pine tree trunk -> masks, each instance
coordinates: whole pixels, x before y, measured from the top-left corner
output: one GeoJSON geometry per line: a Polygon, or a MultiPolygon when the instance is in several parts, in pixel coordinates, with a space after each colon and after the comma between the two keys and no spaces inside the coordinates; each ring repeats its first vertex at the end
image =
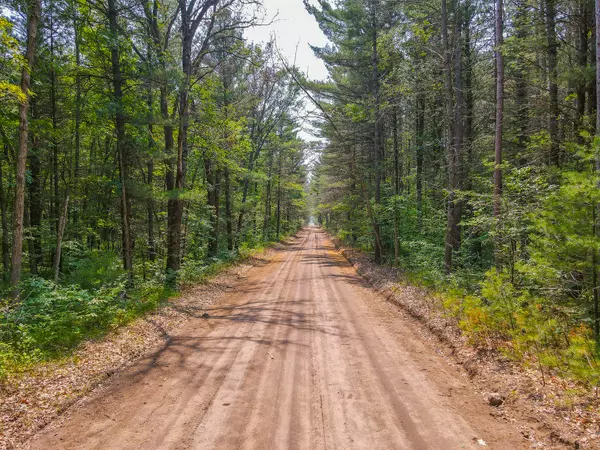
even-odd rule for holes
{"type": "MultiPolygon", "coordinates": [[[[77,194],[79,183],[80,172],[81,138],[82,109],[82,86],[81,77],[79,72],[81,68],[80,35],[78,16],[78,5],[76,1],[72,1],[73,15],[74,46],[76,70],[75,79],[75,107],[74,154],[73,189],[77,194]]],[[[75,207],[73,217],[74,224],[79,221],[79,212],[75,207]]],[[[81,209],[85,211],[86,208],[81,209]]]]}
{"type": "Polygon", "coordinates": [[[209,157],[205,157],[205,170],[207,186],[207,199],[208,205],[211,210],[211,228],[208,249],[208,257],[216,257],[218,253],[219,231],[219,180],[219,172],[213,168],[213,164],[209,157]]]}
{"type": "Polygon", "coordinates": [[[503,148],[502,144],[503,134],[504,106],[504,70],[503,45],[503,0],[496,0],[495,47],[496,71],[496,113],[495,136],[495,158],[494,181],[494,216],[498,221],[501,215],[502,195],[502,189],[503,185],[502,178],[502,154],[503,148]]]}
{"type": "Polygon", "coordinates": [[[423,175],[425,132],[425,108],[426,106],[425,93],[419,89],[416,100],[416,183],[416,195],[418,219],[419,225],[422,223],[423,197],[423,175]]]}
{"type": "Polygon", "coordinates": [[[273,158],[273,151],[270,151],[269,153],[267,169],[267,183],[265,195],[265,206],[263,222],[263,241],[268,242],[270,238],[271,205],[272,189],[273,158]]]}
{"type": "Polygon", "coordinates": [[[205,1],[203,11],[192,17],[195,6],[193,1],[189,6],[185,0],[179,0],[179,7],[181,20],[182,52],[181,60],[183,77],[179,90],[179,126],[177,146],[177,153],[174,190],[169,198],[168,213],[168,223],[167,268],[169,284],[174,284],[182,262],[182,225],[184,209],[184,200],[180,197],[186,185],[187,163],[189,149],[188,138],[190,111],[189,96],[191,85],[193,70],[192,52],[193,48],[193,40],[198,26],[210,4],[217,4],[205,1]],[[193,23],[197,21],[197,26],[193,23]]]}
{"type": "Polygon", "coordinates": [[[128,195],[128,155],[125,131],[125,116],[123,108],[123,83],[121,69],[119,49],[117,41],[119,36],[117,18],[117,12],[115,0],[108,0],[108,15],[110,30],[114,40],[111,50],[111,61],[113,92],[116,107],[115,120],[116,140],[118,161],[121,186],[121,215],[122,253],[124,270],[128,273],[129,279],[129,283],[133,285],[133,258],[132,243],[130,221],[131,216],[128,195]]]}
{"type": "MultiPolygon", "coordinates": [[[[242,189],[242,197],[240,209],[238,216],[237,231],[237,235],[238,239],[242,239],[242,233],[244,217],[246,210],[246,206],[250,185],[250,179],[248,175],[246,175],[243,180],[242,189]]],[[[250,152],[248,162],[246,166],[247,173],[253,172],[255,159],[259,156],[260,149],[257,148],[255,149],[253,144],[252,150],[250,152]]]]}
{"type": "MultiPolygon", "coordinates": [[[[527,148],[529,120],[529,109],[528,105],[526,73],[527,63],[523,55],[519,55],[516,62],[515,83],[515,92],[517,108],[516,114],[518,126],[517,149],[519,160],[519,164],[524,167],[527,163],[527,148]]],[[[527,2],[524,0],[517,5],[515,32],[519,42],[524,42],[527,38],[529,34],[529,28],[527,8],[527,2]]]]}
{"type": "MultiPolygon", "coordinates": [[[[154,104],[154,99],[152,86],[148,84],[147,91],[148,121],[148,148],[149,158],[147,162],[147,173],[146,182],[148,189],[148,193],[149,197],[147,201],[147,234],[148,232],[147,244],[148,260],[152,262],[156,260],[156,245],[154,237],[154,191],[153,187],[154,179],[154,151],[155,147],[154,134],[154,118],[153,114],[154,104]]],[[[148,61],[152,61],[151,54],[151,48],[148,44],[148,61]]]]}
{"type": "Polygon", "coordinates": [[[164,135],[165,173],[165,186],[168,194],[167,207],[167,262],[166,267],[167,273],[175,273],[179,268],[179,261],[178,244],[176,241],[177,236],[173,235],[174,226],[173,223],[175,203],[174,197],[175,183],[174,160],[173,156],[174,142],[174,129],[170,122],[171,119],[169,115],[167,86],[163,85],[160,90],[161,115],[164,122],[163,131],[164,135]]]}
{"type": "MultiPolygon", "coordinates": [[[[596,108],[597,104],[596,100],[597,96],[596,83],[596,77],[590,77],[587,87],[587,113],[590,118],[591,119],[593,118],[597,110],[596,108]]],[[[591,33],[589,49],[589,65],[595,68],[597,59],[595,43],[597,38],[596,33],[596,26],[591,26],[591,33]]],[[[595,129],[596,122],[595,120],[591,120],[591,126],[595,129]]]]}
{"type": "MultiPolygon", "coordinates": [[[[594,276],[593,297],[594,325],[594,333],[597,341],[600,342],[600,295],[598,281],[598,252],[593,250],[593,272],[594,276]]],[[[596,69],[596,127],[595,146],[600,145],[600,64],[597,64],[596,69]]],[[[595,18],[596,30],[600,30],[600,0],[595,0],[595,18]]],[[[596,32],[595,42],[596,54],[596,61],[600,61],[600,33],[596,32]]],[[[595,166],[596,172],[596,177],[600,176],[600,156],[596,156],[595,166]]],[[[599,234],[600,227],[597,221],[600,214],[596,213],[595,234],[599,234]]],[[[600,205],[596,205],[597,211],[600,211],[600,205]]],[[[596,155],[599,155],[598,149],[596,149],[596,155]]],[[[600,182],[597,187],[600,189],[600,182]]]]}
{"type": "Polygon", "coordinates": [[[51,109],[52,131],[51,145],[52,147],[53,174],[54,202],[55,222],[56,230],[58,231],[60,216],[61,212],[60,203],[59,172],[59,148],[57,136],[58,132],[57,105],[57,79],[55,70],[54,49],[54,12],[50,7],[50,55],[51,59],[50,64],[50,103],[51,109]]]}
{"type": "Polygon", "coordinates": [[[39,145],[39,140],[37,136],[32,136],[32,151],[28,154],[31,181],[29,187],[29,206],[30,224],[32,231],[31,253],[29,256],[31,273],[38,274],[38,269],[42,264],[43,260],[41,239],[42,205],[41,167],[39,155],[40,150],[39,145]]]}
{"type": "Polygon", "coordinates": [[[2,262],[3,266],[2,277],[3,281],[8,281],[10,272],[10,260],[9,237],[9,232],[7,208],[7,204],[8,200],[6,196],[6,192],[4,188],[4,182],[3,165],[8,153],[8,144],[5,144],[4,151],[4,156],[0,161],[0,223],[2,235],[1,244],[2,262]]]}
{"type": "MultiPolygon", "coordinates": [[[[577,51],[578,64],[581,71],[585,72],[588,62],[588,50],[589,16],[588,2],[585,0],[580,3],[579,37],[579,41],[577,51]]],[[[576,104],[577,114],[577,122],[575,131],[577,135],[577,139],[578,143],[583,144],[583,139],[579,132],[583,129],[586,104],[586,98],[587,86],[584,77],[581,77],[577,86],[577,100],[576,104]]]]}
{"type": "Polygon", "coordinates": [[[21,278],[23,249],[23,226],[25,202],[26,168],[28,149],[28,114],[30,98],[30,71],[34,66],[37,37],[38,22],[41,11],[41,0],[30,0],[27,23],[27,46],[25,58],[28,66],[23,68],[21,75],[21,90],[27,99],[19,104],[19,137],[16,169],[15,192],[13,215],[13,240],[11,262],[11,274],[10,281],[13,288],[13,296],[18,297],[17,287],[21,278]]]}
{"type": "Polygon", "coordinates": [[[455,33],[454,66],[454,90],[455,94],[454,117],[454,135],[451,150],[449,169],[450,180],[448,220],[446,242],[446,262],[450,262],[445,266],[448,272],[453,271],[453,255],[460,251],[461,241],[461,231],[460,226],[463,203],[461,199],[457,198],[457,192],[462,189],[463,173],[464,117],[464,100],[462,80],[462,66],[463,48],[461,44],[462,40],[462,34],[463,16],[461,6],[457,3],[455,7],[455,33]]]}
{"type": "Polygon", "coordinates": [[[229,168],[225,166],[224,172],[225,194],[225,212],[226,220],[227,242],[227,247],[229,251],[233,251],[234,247],[233,222],[232,202],[231,193],[231,188],[229,168]]]}
{"type": "Polygon", "coordinates": [[[467,160],[463,170],[465,182],[464,185],[465,189],[471,190],[472,186],[468,171],[469,169],[474,167],[476,163],[474,157],[473,147],[474,131],[475,101],[473,87],[474,74],[473,71],[475,61],[473,57],[473,47],[471,37],[471,23],[473,19],[474,11],[471,0],[465,1],[465,12],[466,10],[464,33],[464,99],[465,104],[464,119],[464,146],[467,160]]]}
{"type": "Polygon", "coordinates": [[[446,96],[446,107],[447,121],[449,122],[447,139],[448,159],[448,199],[447,222],[445,242],[445,271],[449,273],[453,270],[453,254],[460,249],[460,231],[459,224],[461,216],[461,202],[456,197],[456,192],[460,187],[460,170],[463,136],[462,64],[462,48],[460,44],[462,20],[458,5],[454,9],[454,24],[455,28],[454,35],[454,87],[452,80],[452,65],[451,52],[448,29],[448,17],[447,0],[442,0],[442,36],[444,51],[444,77],[446,96]]]}
{"type": "MultiPolygon", "coordinates": [[[[378,29],[379,25],[377,16],[378,10],[377,0],[371,0],[372,53],[372,87],[375,100],[374,125],[374,163],[375,204],[381,204],[381,189],[383,170],[384,172],[383,157],[384,152],[383,143],[383,135],[382,128],[380,88],[378,36],[378,29]]],[[[374,236],[374,258],[376,263],[381,263],[383,256],[382,242],[380,236],[380,226],[378,218],[374,216],[373,220],[374,236]]]]}
{"type": "Polygon", "coordinates": [[[60,217],[59,222],[57,234],[57,241],[55,257],[54,262],[54,282],[58,284],[61,263],[62,249],[62,243],[68,215],[69,195],[67,195],[65,199],[64,206],[60,217]]]}
{"type": "Polygon", "coordinates": [[[548,126],[551,141],[549,159],[550,164],[558,166],[560,162],[559,131],[559,120],[558,85],[557,78],[558,80],[557,58],[558,46],[556,32],[556,0],[545,0],[546,29],[548,50],[547,49],[548,73],[548,81],[550,109],[549,113],[548,126]]]}
{"type": "Polygon", "coordinates": [[[398,202],[398,197],[400,194],[400,176],[399,161],[400,159],[399,154],[398,119],[397,106],[393,107],[392,119],[393,123],[392,127],[394,156],[394,194],[395,194],[393,211],[394,219],[394,265],[398,267],[399,259],[399,226],[397,206],[398,202]]]}
{"type": "Polygon", "coordinates": [[[148,240],[148,260],[153,262],[156,258],[156,245],[154,237],[154,195],[153,191],[154,175],[154,162],[151,157],[147,164],[147,183],[150,197],[147,202],[148,240]]]}
{"type": "MultiPolygon", "coordinates": [[[[80,166],[81,142],[81,138],[82,104],[82,86],[80,74],[77,72],[75,80],[76,84],[75,113],[75,133],[74,178],[76,184],[79,176],[80,166]]],[[[74,33],[74,39],[75,61],[77,69],[79,72],[81,66],[80,39],[77,4],[74,1],[73,8],[75,8],[73,21],[74,33]]]]}
{"type": "Polygon", "coordinates": [[[280,238],[281,226],[281,207],[282,197],[281,182],[280,178],[278,178],[277,189],[277,199],[276,222],[276,238],[278,242],[280,238]]]}
{"type": "Polygon", "coordinates": [[[398,195],[401,191],[401,182],[400,159],[399,136],[399,122],[398,107],[394,106],[392,114],[392,133],[393,145],[394,167],[394,184],[395,194],[398,195]]]}

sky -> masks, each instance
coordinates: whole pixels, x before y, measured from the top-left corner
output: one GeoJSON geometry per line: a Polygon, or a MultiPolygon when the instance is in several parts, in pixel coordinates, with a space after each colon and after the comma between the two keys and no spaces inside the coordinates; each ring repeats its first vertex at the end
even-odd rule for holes
{"type": "MultiPolygon", "coordinates": [[[[278,49],[291,65],[293,63],[311,79],[318,80],[327,79],[328,73],[323,62],[315,56],[309,45],[323,46],[327,43],[327,39],[321,31],[316,21],[306,10],[302,0],[263,0],[264,9],[266,14],[264,22],[270,24],[247,29],[245,35],[249,40],[257,43],[262,42],[268,42],[273,35],[276,39],[278,49]]],[[[303,122],[300,137],[308,141],[319,140],[314,134],[307,122],[303,122]]],[[[306,99],[305,110],[299,113],[304,116],[314,111],[315,107],[306,99]]]]}
{"type": "Polygon", "coordinates": [[[255,42],[268,42],[271,36],[275,36],[279,50],[291,64],[296,61],[296,66],[307,74],[310,79],[326,79],[327,71],[322,61],[315,57],[309,45],[324,46],[327,40],[319,28],[314,18],[306,11],[302,0],[263,0],[266,17],[265,22],[270,22],[273,18],[273,24],[251,28],[245,33],[248,39],[255,42]]]}

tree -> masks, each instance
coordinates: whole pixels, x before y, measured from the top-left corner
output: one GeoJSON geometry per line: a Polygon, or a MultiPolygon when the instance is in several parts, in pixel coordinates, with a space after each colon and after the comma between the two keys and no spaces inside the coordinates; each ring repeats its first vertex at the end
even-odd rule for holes
{"type": "Polygon", "coordinates": [[[25,98],[21,100],[19,107],[19,129],[18,150],[16,170],[15,195],[13,213],[13,234],[10,281],[14,291],[14,296],[18,295],[17,287],[21,279],[23,243],[23,225],[25,202],[25,175],[28,150],[29,122],[28,114],[31,97],[31,71],[34,67],[39,17],[41,13],[41,1],[33,0],[28,4],[27,29],[27,40],[25,58],[27,64],[22,67],[20,89],[25,98]]]}
{"type": "Polygon", "coordinates": [[[502,179],[502,151],[504,100],[504,63],[502,51],[504,26],[503,28],[503,0],[496,0],[496,8],[495,13],[496,17],[495,32],[496,85],[496,119],[495,142],[495,158],[494,181],[494,215],[499,220],[501,215],[502,179]]]}
{"type": "MultiPolygon", "coordinates": [[[[590,18],[591,4],[588,0],[563,2],[548,0],[505,2],[501,0],[478,2],[451,0],[396,3],[367,0],[348,0],[337,2],[304,3],[330,41],[326,47],[313,49],[329,69],[329,79],[323,82],[300,80],[321,113],[319,127],[326,140],[311,183],[311,206],[320,223],[341,239],[370,253],[375,261],[394,264],[441,289],[450,287],[483,296],[482,303],[492,316],[499,314],[510,291],[511,318],[519,317],[535,337],[557,320],[588,344],[587,336],[597,332],[598,278],[598,218],[596,181],[600,166],[596,168],[597,126],[598,59],[589,42],[594,32],[590,18]],[[531,304],[541,305],[542,314],[531,310],[531,304]]],[[[559,353],[579,344],[564,335],[559,353]]]]}

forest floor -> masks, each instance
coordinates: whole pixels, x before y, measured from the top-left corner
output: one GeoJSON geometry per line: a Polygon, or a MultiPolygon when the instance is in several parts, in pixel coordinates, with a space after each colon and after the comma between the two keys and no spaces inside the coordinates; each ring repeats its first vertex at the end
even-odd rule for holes
{"type": "Polygon", "coordinates": [[[36,449],[67,448],[383,448],[440,449],[488,447],[502,449],[532,448],[532,441],[525,438],[516,425],[495,410],[471,384],[464,370],[448,362],[448,358],[417,330],[414,319],[379,294],[365,281],[336,249],[328,236],[317,228],[306,228],[290,243],[272,254],[269,262],[247,271],[210,305],[202,300],[203,293],[189,292],[185,310],[187,320],[168,332],[167,344],[118,373],[24,445],[36,449]]]}

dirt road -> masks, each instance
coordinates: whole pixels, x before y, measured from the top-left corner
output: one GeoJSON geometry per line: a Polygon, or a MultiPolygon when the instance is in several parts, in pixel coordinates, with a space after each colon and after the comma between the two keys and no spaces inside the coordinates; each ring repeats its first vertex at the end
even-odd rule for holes
{"type": "Polygon", "coordinates": [[[492,418],[480,395],[473,394],[467,380],[417,337],[410,321],[365,284],[345,259],[336,252],[324,233],[315,228],[306,228],[293,243],[277,253],[268,265],[254,269],[209,311],[201,311],[173,336],[165,348],[120,374],[82,406],[73,409],[60,427],[48,430],[30,445],[35,449],[68,448],[84,449],[157,448],[352,449],[447,449],[482,448],[477,439],[487,442],[487,448],[509,449],[526,448],[515,429],[492,418]]]}

